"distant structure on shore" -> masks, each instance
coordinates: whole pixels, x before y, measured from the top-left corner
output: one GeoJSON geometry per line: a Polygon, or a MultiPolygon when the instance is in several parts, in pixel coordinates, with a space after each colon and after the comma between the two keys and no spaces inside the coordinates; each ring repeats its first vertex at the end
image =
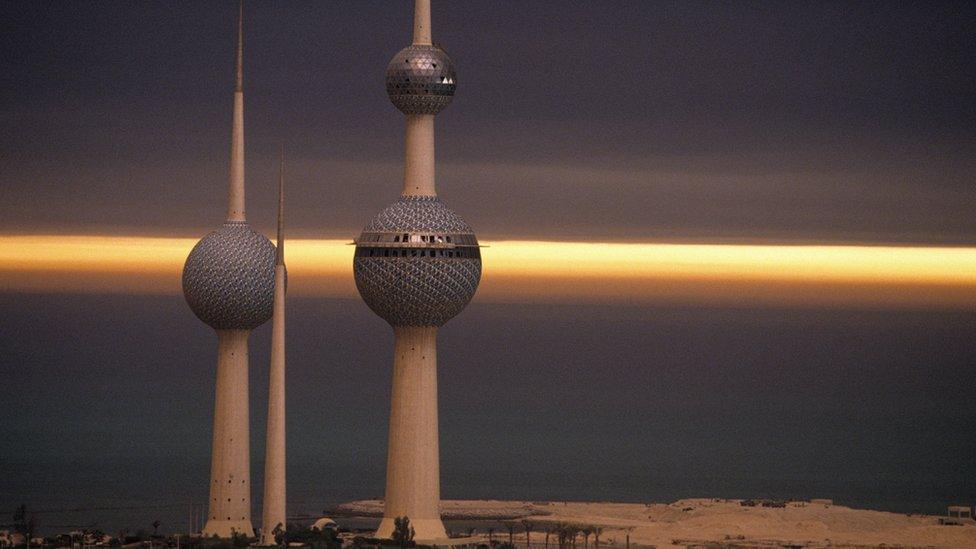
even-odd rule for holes
{"type": "Polygon", "coordinates": [[[437,328],[459,313],[473,297],[481,277],[481,258],[477,239],[472,229],[440,201],[435,192],[434,117],[451,102],[457,85],[454,65],[446,53],[431,41],[430,0],[416,0],[412,44],[395,55],[386,70],[386,88],[391,101],[406,116],[405,163],[403,190],[399,199],[371,220],[356,241],[354,268],[357,287],[366,304],[393,327],[395,339],[393,376],[384,516],[375,536],[390,539],[396,517],[407,516],[415,531],[415,540],[420,543],[447,538],[439,512],[440,497],[436,344],[437,328]]]}
{"type": "Polygon", "coordinates": [[[235,533],[253,537],[251,517],[248,367],[248,338],[251,331],[271,318],[275,280],[275,248],[267,238],[249,227],[245,217],[243,106],[243,4],[239,18],[229,186],[229,205],[227,218],[222,226],[199,241],[191,251],[185,263],[182,280],[185,299],[197,317],[217,331],[218,351],[210,490],[207,519],[202,533],[207,536],[231,537],[235,533]]]}
{"type": "Polygon", "coordinates": [[[272,333],[269,387],[263,509],[260,545],[268,546],[275,545],[275,529],[286,529],[286,463],[285,440],[285,301],[287,275],[284,259],[284,242],[283,221],[284,199],[284,152],[282,149],[279,171],[279,197],[272,324],[272,333]]]}

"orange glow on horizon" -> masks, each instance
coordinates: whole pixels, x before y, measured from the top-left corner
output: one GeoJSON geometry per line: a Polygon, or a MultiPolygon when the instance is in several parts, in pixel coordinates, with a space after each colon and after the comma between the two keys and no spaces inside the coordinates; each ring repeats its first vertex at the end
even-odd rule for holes
{"type": "MultiPolygon", "coordinates": [[[[970,308],[976,305],[976,248],[878,246],[550,242],[509,240],[483,243],[484,275],[476,300],[534,302],[682,302],[723,304],[850,305],[970,308]]],[[[181,267],[196,238],[45,236],[0,236],[0,291],[39,291],[179,294],[181,267]]],[[[292,294],[301,296],[356,297],[352,274],[353,247],[345,240],[292,239],[286,244],[292,294]]]]}

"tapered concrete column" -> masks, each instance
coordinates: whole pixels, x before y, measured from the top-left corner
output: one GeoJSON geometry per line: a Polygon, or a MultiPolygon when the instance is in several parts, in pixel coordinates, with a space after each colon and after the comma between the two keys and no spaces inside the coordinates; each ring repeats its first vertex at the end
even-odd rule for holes
{"type": "MultiPolygon", "coordinates": [[[[267,437],[261,544],[268,545],[275,545],[274,530],[279,525],[283,530],[286,526],[285,425],[285,295],[285,265],[278,263],[275,272],[275,295],[272,331],[271,365],[269,387],[267,437]]],[[[282,240],[279,235],[279,247],[282,240]]]]}
{"type": "Polygon", "coordinates": [[[270,368],[264,489],[261,538],[261,545],[275,545],[274,531],[279,525],[283,531],[287,525],[286,518],[285,386],[285,317],[286,271],[284,259],[284,147],[282,144],[279,172],[279,198],[277,239],[275,263],[275,280],[272,321],[271,360],[270,368]]]}
{"type": "Polygon", "coordinates": [[[253,537],[251,518],[249,448],[248,339],[250,332],[245,330],[217,330],[219,342],[212,454],[212,463],[208,520],[203,530],[205,536],[231,537],[235,532],[253,537]]]}
{"type": "Polygon", "coordinates": [[[410,196],[436,196],[435,177],[434,115],[426,114],[412,114],[406,116],[405,162],[403,195],[410,196]]]}
{"type": "Polygon", "coordinates": [[[430,0],[416,0],[415,5],[414,21],[413,44],[418,45],[432,45],[431,19],[431,13],[430,0]]]}
{"type": "Polygon", "coordinates": [[[388,461],[384,515],[376,536],[380,538],[391,538],[394,528],[394,518],[408,516],[415,531],[415,539],[419,542],[447,538],[440,516],[440,497],[436,346],[437,327],[400,327],[395,329],[395,350],[388,452],[388,461]]]}

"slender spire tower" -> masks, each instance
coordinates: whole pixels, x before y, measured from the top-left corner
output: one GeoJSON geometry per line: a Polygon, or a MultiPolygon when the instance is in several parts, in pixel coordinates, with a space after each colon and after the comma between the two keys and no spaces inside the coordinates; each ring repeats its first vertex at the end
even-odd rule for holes
{"type": "Polygon", "coordinates": [[[253,536],[251,517],[249,443],[248,338],[251,331],[271,318],[275,275],[275,248],[268,239],[250,228],[245,217],[242,65],[243,61],[243,4],[241,4],[238,26],[238,36],[227,218],[222,226],[199,241],[189,254],[184,267],[182,282],[186,301],[198,318],[216,330],[218,338],[218,351],[210,490],[207,521],[202,532],[207,536],[230,537],[235,533],[253,536]]]}
{"type": "Polygon", "coordinates": [[[284,150],[282,146],[279,173],[279,194],[277,240],[275,262],[275,279],[272,324],[272,341],[269,390],[262,527],[261,532],[261,545],[275,545],[275,529],[285,530],[286,524],[286,473],[285,430],[285,302],[287,275],[284,260],[283,212],[284,206],[284,150]]]}
{"type": "Polygon", "coordinates": [[[481,261],[477,238],[470,227],[438,199],[435,188],[434,117],[449,104],[456,90],[455,66],[445,52],[431,42],[430,0],[415,0],[413,44],[395,54],[386,71],[386,89],[393,104],[406,116],[405,163],[403,189],[400,198],[370,221],[358,239],[354,262],[356,285],[366,304],[393,327],[395,342],[384,517],[375,536],[388,539],[394,531],[394,518],[408,516],[418,542],[427,543],[447,537],[440,515],[440,496],[436,340],[438,327],[457,315],[473,297],[481,277],[481,261]]]}

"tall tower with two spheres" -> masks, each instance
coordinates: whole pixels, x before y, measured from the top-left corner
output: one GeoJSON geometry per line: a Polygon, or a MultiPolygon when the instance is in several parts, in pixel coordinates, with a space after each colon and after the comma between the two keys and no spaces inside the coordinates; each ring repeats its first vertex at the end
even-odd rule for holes
{"type": "Polygon", "coordinates": [[[248,367],[248,338],[252,330],[267,321],[272,315],[275,280],[275,246],[263,235],[250,228],[245,217],[243,110],[243,4],[239,19],[229,184],[229,203],[227,217],[222,226],[199,241],[191,251],[184,266],[182,281],[185,299],[196,316],[215,330],[218,337],[218,353],[210,489],[207,520],[202,533],[207,536],[231,537],[235,533],[253,536],[251,517],[248,367]]]}
{"type": "Polygon", "coordinates": [[[354,270],[357,287],[366,304],[393,327],[395,341],[384,516],[376,535],[381,538],[390,538],[396,517],[408,516],[418,542],[447,538],[440,516],[440,496],[436,341],[438,328],[460,312],[472,299],[481,278],[481,258],[477,239],[472,229],[438,198],[435,190],[434,117],[450,103],[456,89],[456,70],[448,55],[431,41],[430,0],[415,0],[413,43],[395,55],[386,69],[386,87],[390,100],[406,116],[405,165],[401,198],[372,218],[356,241],[354,270]]]}

